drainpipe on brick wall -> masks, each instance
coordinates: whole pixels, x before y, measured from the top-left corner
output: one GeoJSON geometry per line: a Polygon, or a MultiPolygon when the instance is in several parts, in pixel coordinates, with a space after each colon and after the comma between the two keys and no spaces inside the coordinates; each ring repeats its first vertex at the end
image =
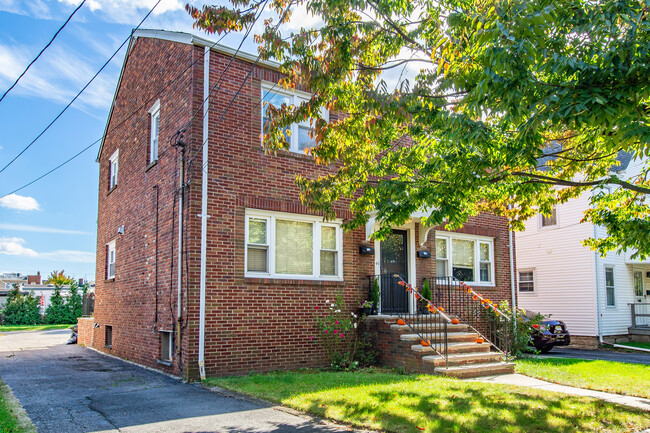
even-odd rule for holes
{"type": "Polygon", "coordinates": [[[182,314],[181,310],[182,294],[182,266],[183,262],[182,258],[183,252],[183,213],[184,191],[185,152],[185,146],[179,137],[179,145],[181,146],[180,175],[179,207],[178,212],[179,217],[178,230],[178,255],[177,264],[178,268],[177,277],[177,317],[176,334],[177,356],[177,364],[180,369],[181,357],[181,332],[182,314]]]}
{"type": "Polygon", "coordinates": [[[209,217],[207,208],[208,182],[208,145],[209,123],[208,119],[210,83],[210,48],[206,46],[204,49],[204,69],[203,122],[202,157],[202,197],[201,226],[200,270],[199,340],[198,362],[201,381],[206,378],[204,357],[205,347],[205,309],[206,287],[206,270],[207,248],[207,218],[209,217]]]}

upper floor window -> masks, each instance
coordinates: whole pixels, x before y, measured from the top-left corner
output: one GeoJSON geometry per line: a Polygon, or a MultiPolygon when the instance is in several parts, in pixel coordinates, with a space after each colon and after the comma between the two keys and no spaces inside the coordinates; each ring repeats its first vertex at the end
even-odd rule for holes
{"type": "Polygon", "coordinates": [[[113,188],[117,185],[118,175],[118,165],[119,149],[117,149],[112,155],[109,159],[109,189],[113,188]]]}
{"type": "Polygon", "coordinates": [[[552,210],[551,214],[547,216],[543,214],[541,214],[541,225],[542,227],[553,226],[557,225],[557,211],[556,207],[553,207],[552,210]]]}
{"type": "Polygon", "coordinates": [[[149,111],[150,115],[151,122],[150,127],[150,140],[149,163],[152,163],[158,160],[159,138],[159,131],[160,109],[160,100],[158,100],[149,111]]]}
{"type": "Polygon", "coordinates": [[[519,292],[529,293],[534,291],[534,270],[520,270],[519,273],[519,292]]]}
{"type": "Polygon", "coordinates": [[[322,218],[308,215],[289,214],[251,210],[246,211],[246,276],[265,276],[279,278],[332,279],[342,280],[342,233],[339,222],[323,222],[322,218]]]}
{"type": "Polygon", "coordinates": [[[115,241],[113,240],[107,244],[107,268],[106,277],[107,279],[114,278],[115,276],[116,251],[115,245],[115,241]]]}
{"type": "MultiPolygon", "coordinates": [[[[270,120],[267,114],[269,104],[279,109],[284,104],[297,106],[310,100],[311,96],[307,93],[296,91],[291,91],[279,90],[271,85],[262,84],[262,135],[268,131],[268,124],[270,120]]],[[[290,151],[298,153],[304,153],[306,149],[316,146],[315,140],[310,137],[312,129],[309,119],[302,122],[293,124],[284,129],[290,151]]],[[[328,121],[329,115],[327,110],[321,110],[321,117],[328,121]]]]}
{"type": "Polygon", "coordinates": [[[438,277],[451,276],[455,279],[469,283],[481,285],[494,285],[494,244],[492,238],[458,234],[452,234],[448,232],[436,232],[436,268],[438,277]]]}

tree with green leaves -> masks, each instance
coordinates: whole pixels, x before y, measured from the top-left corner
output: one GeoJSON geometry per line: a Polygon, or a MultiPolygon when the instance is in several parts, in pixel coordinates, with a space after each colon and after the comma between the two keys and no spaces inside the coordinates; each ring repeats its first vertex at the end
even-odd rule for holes
{"type": "Polygon", "coordinates": [[[71,277],[65,275],[63,270],[59,271],[53,270],[44,282],[46,284],[53,284],[54,286],[61,287],[65,285],[72,285],[76,281],[71,277]]]}
{"type": "Polygon", "coordinates": [[[59,286],[55,286],[53,294],[50,299],[50,303],[45,311],[45,319],[48,324],[65,324],[70,323],[70,317],[66,302],[61,293],[61,289],[59,286]]]}
{"type": "Polygon", "coordinates": [[[70,286],[70,294],[66,301],[66,305],[68,312],[68,323],[73,323],[77,322],[77,319],[82,316],[82,307],[83,301],[82,296],[79,292],[79,289],[76,283],[73,282],[70,286]]]}
{"type": "Polygon", "coordinates": [[[3,323],[7,325],[29,325],[42,323],[38,301],[31,292],[26,295],[22,295],[19,284],[13,284],[11,289],[7,297],[7,302],[2,311],[3,323]]]}
{"type": "Polygon", "coordinates": [[[302,201],[332,218],[334,202],[347,198],[355,217],[346,223],[348,228],[363,226],[373,214],[382,227],[376,236],[380,238],[393,226],[405,223],[415,211],[426,210],[425,224],[459,228],[470,216],[486,211],[507,217],[514,229],[523,229],[523,222],[538,213],[550,214],[553,206],[602,186],[614,186],[610,194],[594,194],[584,220],[607,227],[608,237],[588,242],[602,253],[614,249],[636,249],[640,258],[650,255],[650,210],[644,196],[650,192],[647,160],[650,153],[650,4],[644,0],[613,1],[553,0],[302,0],[232,0],[233,7],[187,7],[197,26],[210,33],[237,30],[251,25],[260,9],[269,6],[276,18],[265,19],[263,32],[257,36],[261,58],[277,60],[285,76],[280,83],[284,88],[302,87],[312,91],[312,99],[298,106],[268,107],[269,128],[263,141],[269,152],[288,148],[285,126],[311,118],[317,146],[308,150],[318,164],[332,165],[332,174],[315,178],[298,176],[302,201]],[[298,6],[323,20],[317,28],[282,31],[298,6]],[[640,172],[626,179],[611,168],[622,151],[642,160],[640,172]],[[327,121],[319,117],[321,107],[335,114],[327,121]]]}

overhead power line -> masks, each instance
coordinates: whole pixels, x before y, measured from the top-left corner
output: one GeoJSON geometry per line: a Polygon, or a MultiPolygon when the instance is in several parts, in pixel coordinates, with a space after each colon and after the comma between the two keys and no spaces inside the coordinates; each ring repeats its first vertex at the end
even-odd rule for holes
{"type": "MultiPolygon", "coordinates": [[[[102,66],[94,75],[90,80],[59,113],[33,140],[10,161],[5,166],[0,169],[0,174],[20,157],[27,150],[42,136],[47,132],[50,128],[67,110],[105,68],[112,60],[130,39],[132,35],[129,35],[102,66]]],[[[132,32],[140,28],[140,27],[162,0],[158,0],[154,6],[149,11],[132,32]]]]}
{"type": "Polygon", "coordinates": [[[4,99],[7,94],[17,85],[19,81],[26,73],[29,69],[38,59],[43,53],[53,42],[58,35],[68,23],[79,9],[83,6],[86,0],[82,0],[82,1],[73,11],[66,20],[56,32],[49,41],[40,51],[36,57],[30,62],[22,73],[18,76],[14,82],[3,94],[0,98],[0,102],[4,99]]]}

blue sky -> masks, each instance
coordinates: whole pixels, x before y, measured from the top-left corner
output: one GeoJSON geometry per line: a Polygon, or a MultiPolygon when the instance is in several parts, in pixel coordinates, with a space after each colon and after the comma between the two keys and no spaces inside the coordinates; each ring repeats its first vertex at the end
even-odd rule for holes
{"type": "MultiPolygon", "coordinates": [[[[0,273],[11,272],[48,274],[53,270],[65,270],[68,275],[95,280],[95,261],[98,182],[97,145],[49,176],[14,194],[7,195],[68,159],[101,137],[126,51],[126,45],[109,65],[64,114],[38,141],[0,175],[0,273]]],[[[0,104],[0,169],[8,163],[38,135],[100,68],[158,0],[87,0],[51,45],[0,104]]],[[[7,89],[79,4],[82,0],[0,0],[0,95],[7,89]]],[[[173,30],[205,35],[202,31],[193,29],[191,19],[184,9],[187,0],[162,0],[141,28],[173,30]]],[[[283,26],[282,32],[294,31],[298,26],[310,27],[320,25],[320,19],[309,15],[303,7],[293,11],[292,22],[283,26]]],[[[243,34],[230,34],[220,43],[234,47],[239,46],[243,34]]],[[[241,50],[251,53],[257,53],[251,34],[241,50]]],[[[267,10],[252,32],[260,34],[262,20],[270,16],[267,10]]],[[[224,0],[210,0],[208,4],[225,4],[224,0]]],[[[192,0],[192,5],[201,6],[205,2],[192,0]]],[[[386,77],[387,82],[397,82],[396,77],[386,77]]]]}

